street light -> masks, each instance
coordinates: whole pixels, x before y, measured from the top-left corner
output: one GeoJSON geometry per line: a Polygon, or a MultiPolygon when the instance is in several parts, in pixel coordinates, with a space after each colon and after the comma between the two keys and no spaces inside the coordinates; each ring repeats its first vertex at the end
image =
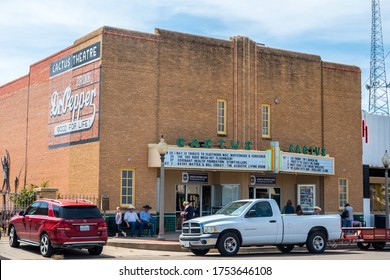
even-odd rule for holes
{"type": "Polygon", "coordinates": [[[382,162],[385,168],[385,215],[386,227],[387,229],[390,228],[389,223],[389,202],[388,183],[388,170],[390,163],[390,158],[387,153],[387,150],[386,150],[384,155],[382,158],[382,162]]]}
{"type": "Polygon", "coordinates": [[[164,186],[164,171],[165,173],[164,167],[164,163],[165,155],[168,149],[168,146],[165,141],[162,134],[159,144],[157,145],[157,149],[160,155],[161,160],[160,179],[159,201],[160,199],[159,208],[159,230],[158,239],[161,240],[165,240],[164,218],[164,191],[165,193],[164,186]]]}

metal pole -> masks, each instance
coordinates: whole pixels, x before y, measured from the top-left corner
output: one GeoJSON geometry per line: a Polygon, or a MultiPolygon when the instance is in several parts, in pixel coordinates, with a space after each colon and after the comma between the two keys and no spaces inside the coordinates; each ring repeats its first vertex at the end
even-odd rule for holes
{"type": "Polygon", "coordinates": [[[159,230],[158,239],[161,240],[165,240],[165,236],[164,219],[164,191],[165,193],[164,186],[164,182],[165,178],[164,174],[165,170],[164,169],[165,165],[164,164],[165,154],[160,154],[161,159],[160,180],[160,206],[159,213],[160,211],[159,218],[159,230]]]}
{"type": "Polygon", "coordinates": [[[385,210],[386,220],[385,218],[386,224],[386,228],[388,229],[390,228],[389,223],[389,201],[388,184],[388,166],[386,166],[385,169],[385,210]]]}

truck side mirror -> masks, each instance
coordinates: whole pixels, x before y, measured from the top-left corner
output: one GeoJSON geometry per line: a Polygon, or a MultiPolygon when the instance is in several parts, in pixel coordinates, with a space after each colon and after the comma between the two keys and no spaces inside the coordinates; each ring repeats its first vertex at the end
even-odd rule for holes
{"type": "Polygon", "coordinates": [[[247,216],[252,217],[256,217],[257,215],[256,210],[250,210],[248,214],[250,214],[247,216]]]}

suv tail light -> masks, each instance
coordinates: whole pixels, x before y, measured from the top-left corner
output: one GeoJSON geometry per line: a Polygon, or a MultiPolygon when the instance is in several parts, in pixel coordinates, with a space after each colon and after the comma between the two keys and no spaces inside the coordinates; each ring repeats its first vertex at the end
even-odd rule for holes
{"type": "Polygon", "coordinates": [[[71,229],[69,224],[64,222],[59,222],[54,226],[54,230],[55,229],[58,231],[70,231],[71,229]]]}
{"type": "Polygon", "coordinates": [[[106,222],[102,222],[98,224],[98,229],[97,227],[98,231],[106,231],[107,230],[107,226],[106,222]]]}

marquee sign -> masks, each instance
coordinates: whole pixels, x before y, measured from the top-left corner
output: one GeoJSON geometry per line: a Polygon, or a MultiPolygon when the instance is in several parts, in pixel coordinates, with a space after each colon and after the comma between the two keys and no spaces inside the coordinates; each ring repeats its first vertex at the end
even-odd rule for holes
{"type": "Polygon", "coordinates": [[[252,171],[271,170],[271,161],[270,159],[271,155],[270,151],[248,151],[226,150],[204,149],[200,150],[198,149],[174,148],[170,147],[167,152],[164,163],[166,168],[185,169],[219,170],[231,170],[252,171]]]}
{"type": "Polygon", "coordinates": [[[284,172],[299,173],[315,174],[324,175],[334,175],[334,158],[330,157],[315,156],[307,155],[296,154],[292,153],[280,152],[280,159],[281,157],[280,166],[280,171],[284,172]]]}

